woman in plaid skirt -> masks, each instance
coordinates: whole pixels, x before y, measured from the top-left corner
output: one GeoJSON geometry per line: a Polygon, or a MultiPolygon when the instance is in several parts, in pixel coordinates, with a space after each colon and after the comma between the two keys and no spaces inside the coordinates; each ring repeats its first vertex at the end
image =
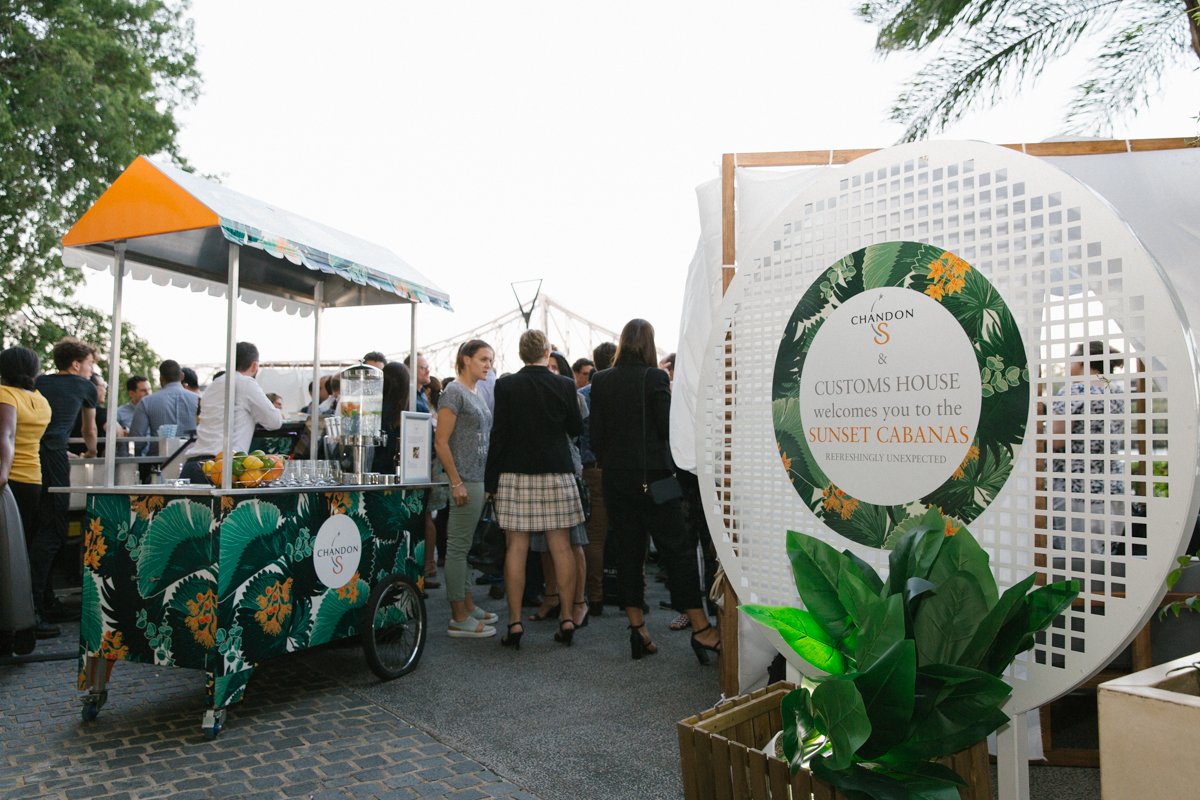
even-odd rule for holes
{"type": "Polygon", "coordinates": [[[526,559],[531,533],[544,532],[558,578],[560,623],[554,640],[569,646],[574,634],[575,565],[568,534],[570,528],[584,520],[567,438],[579,435],[583,423],[572,379],[551,373],[547,366],[551,348],[543,332],[529,329],[520,338],[519,353],[525,365],[519,372],[499,378],[495,386],[495,409],[485,475],[485,491],[494,496],[497,519],[508,538],[505,567],[509,630],[500,643],[517,648],[523,635],[521,604],[524,588],[526,559]]]}

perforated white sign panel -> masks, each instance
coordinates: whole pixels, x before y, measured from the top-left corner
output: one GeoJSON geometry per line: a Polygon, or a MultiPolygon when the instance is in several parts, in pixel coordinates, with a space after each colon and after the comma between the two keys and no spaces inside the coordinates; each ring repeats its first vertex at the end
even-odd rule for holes
{"type": "MultiPolygon", "coordinates": [[[[783,541],[789,529],[814,535],[840,549],[849,548],[886,575],[888,550],[865,532],[846,527],[862,507],[839,504],[836,485],[806,496],[792,443],[777,429],[771,405],[780,385],[777,358],[801,299],[844,277],[849,264],[863,268],[880,248],[945,251],[944,263],[975,274],[1003,300],[980,311],[986,316],[1005,306],[1024,349],[1025,366],[982,360],[974,379],[963,365],[960,336],[947,321],[929,348],[947,347],[943,374],[965,376],[954,388],[967,400],[983,385],[983,420],[994,428],[988,396],[1020,385],[1022,404],[1009,409],[1003,475],[985,471],[971,451],[962,458],[972,490],[960,495],[964,521],[988,553],[1002,591],[1034,571],[1052,580],[1081,579],[1082,596],[1011,669],[1012,712],[1032,709],[1060,695],[1106,665],[1152,613],[1163,590],[1162,581],[1186,543],[1196,517],[1197,409],[1196,359],[1190,335],[1163,276],[1131,231],[1099,197],[1054,167],[1011,150],[980,143],[937,142],[906,145],[875,153],[818,177],[753,241],[739,242],[739,272],[720,308],[705,355],[697,417],[697,459],[709,522],[723,564],[742,602],[799,605],[783,541]]],[[[812,444],[803,452],[836,461],[837,480],[870,487],[863,503],[904,503],[944,478],[953,465],[927,468],[887,487],[888,472],[864,480],[845,456],[824,454],[821,436],[857,436],[852,430],[811,430],[813,387],[797,383],[795,398],[810,391],[803,432],[812,444]]],[[[962,287],[926,278],[895,291],[937,298],[962,287]]],[[[836,359],[837,347],[821,332],[805,345],[807,358],[836,359]]],[[[981,413],[962,401],[954,404],[972,438],[981,413]]],[[[940,435],[954,429],[949,418],[913,425],[940,435]]],[[[894,433],[859,422],[878,445],[894,433]]],[[[808,667],[779,641],[780,649],[800,670],[808,667]]],[[[838,324],[827,307],[821,326],[838,324]]],[[[883,307],[886,297],[858,301],[883,307]]],[[[958,469],[943,487],[964,476],[958,469]]],[[[902,362],[921,366],[919,355],[902,362]]],[[[930,453],[913,445],[903,452],[930,453]]]]}

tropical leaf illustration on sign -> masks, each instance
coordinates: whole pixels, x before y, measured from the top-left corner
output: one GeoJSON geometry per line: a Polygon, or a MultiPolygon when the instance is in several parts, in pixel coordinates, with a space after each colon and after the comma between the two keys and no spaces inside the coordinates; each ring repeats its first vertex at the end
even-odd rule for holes
{"type": "MultiPolygon", "coordinates": [[[[853,541],[873,547],[890,547],[912,523],[904,524],[934,508],[946,517],[951,528],[959,528],[975,519],[998,495],[1008,477],[1025,432],[1030,392],[1027,356],[1016,322],[999,292],[979,271],[955,254],[929,244],[901,241],[869,245],[838,260],[818,277],[800,299],[784,329],[775,360],[772,399],[772,414],[780,463],[801,500],[828,528],[853,541]],[[806,436],[800,388],[807,358],[818,334],[834,312],[859,294],[886,287],[905,289],[935,300],[955,319],[973,349],[980,380],[980,415],[968,448],[942,484],[904,503],[879,505],[863,500],[832,481],[817,459],[806,436]]],[[[929,342],[930,364],[937,366],[939,342],[929,342]]]]}

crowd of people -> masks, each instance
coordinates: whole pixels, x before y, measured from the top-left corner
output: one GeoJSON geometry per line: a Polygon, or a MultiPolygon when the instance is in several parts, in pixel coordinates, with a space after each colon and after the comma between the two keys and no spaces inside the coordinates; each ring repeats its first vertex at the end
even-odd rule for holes
{"type": "MultiPolygon", "coordinates": [[[[31,652],[36,640],[61,635],[58,623],[78,619],[78,611],[59,602],[51,582],[55,560],[67,540],[69,521],[69,495],[49,490],[70,485],[70,459],[74,456],[95,457],[102,447],[100,437],[113,425],[118,436],[153,436],[167,426],[184,437],[196,430],[199,387],[196,372],[169,359],[159,364],[159,390],[153,393],[147,377],[135,374],[125,381],[126,400],[111,416],[106,412],[107,386],[96,366],[96,349],[75,338],[65,338],[52,349],[54,371],[43,374],[37,354],[25,347],[12,347],[0,352],[0,490],[10,489],[23,530],[33,608],[33,625],[15,630],[0,630],[0,654],[31,652]]],[[[137,453],[155,455],[155,444],[143,443],[137,453]]]]}
{"type": "MultiPolygon", "coordinates": [[[[492,367],[496,354],[486,342],[475,338],[458,348],[454,377],[438,382],[418,360],[418,406],[436,410],[435,451],[451,486],[444,552],[445,583],[451,612],[447,635],[454,638],[487,638],[496,636],[499,620],[473,603],[466,557],[486,503],[490,501],[507,541],[502,580],[507,603],[501,645],[519,650],[529,622],[547,620],[558,623],[552,639],[567,647],[592,616],[603,614],[606,600],[620,608],[627,618],[631,658],[639,659],[658,652],[645,627],[646,558],[652,540],[671,595],[671,606],[681,614],[672,628],[692,627],[691,645],[701,664],[720,651],[720,639],[704,606],[705,580],[698,565],[697,551],[712,547],[702,521],[686,514],[680,494],[656,502],[649,485],[677,475],[668,444],[672,357],[659,364],[652,325],[637,318],[626,325],[618,343],[603,343],[588,357],[570,361],[538,330],[525,331],[518,344],[522,369],[497,377],[492,367]],[[526,617],[521,609],[533,594],[538,609],[526,617]],[[526,585],[532,570],[541,588],[526,585]],[[605,564],[612,576],[606,592],[605,564]]],[[[437,576],[436,565],[426,561],[426,588],[437,576]]],[[[433,558],[432,539],[426,557],[433,558]]]]}
{"type": "MultiPolygon", "coordinates": [[[[473,338],[458,349],[453,377],[437,380],[423,355],[415,361],[417,396],[410,399],[412,364],[392,361],[374,350],[362,359],[383,374],[383,428],[389,443],[374,453],[373,471],[393,472],[403,410],[429,411],[435,423],[436,485],[425,494],[425,589],[440,588],[439,565],[451,613],[447,633],[452,638],[495,637],[501,618],[475,604],[467,555],[486,503],[491,503],[507,541],[502,580],[508,604],[501,645],[518,650],[530,621],[556,620],[555,641],[568,647],[593,615],[603,614],[606,601],[621,608],[627,617],[631,658],[638,659],[658,652],[645,627],[645,560],[652,540],[678,616],[672,629],[692,628],[691,645],[701,664],[721,648],[703,601],[707,578],[698,567],[698,547],[712,561],[711,546],[702,518],[686,514],[679,492],[657,500],[650,486],[676,475],[668,439],[673,356],[659,363],[651,323],[636,318],[625,326],[618,343],[602,343],[590,355],[571,362],[538,330],[525,331],[518,343],[522,369],[497,377],[490,344],[473,338]],[[525,618],[522,606],[532,600],[538,609],[525,618]],[[612,574],[606,590],[605,563],[612,574]]],[[[204,482],[201,464],[223,450],[227,381],[237,381],[230,446],[235,451],[249,449],[256,429],[276,430],[283,424],[282,400],[265,392],[256,380],[260,352],[249,342],[237,342],[234,374],[218,373],[201,392],[195,372],[170,359],[160,363],[157,391],[145,376],[133,375],[125,382],[126,401],[107,415],[103,377],[95,367],[95,349],[75,339],[65,339],[53,348],[54,373],[42,374],[34,351],[18,346],[0,352],[0,490],[10,488],[24,529],[34,610],[34,627],[0,632],[0,654],[31,652],[36,639],[60,635],[57,623],[79,616],[57,601],[50,579],[55,557],[67,540],[69,495],[48,490],[70,485],[70,438],[81,440],[74,454],[93,458],[109,423],[123,436],[192,436],[180,477],[204,482]]],[[[339,388],[336,374],[310,385],[310,398],[324,416],[336,410],[339,388]]],[[[156,442],[139,443],[137,455],[156,455],[156,442]]],[[[307,448],[295,448],[293,457],[307,457],[307,448]]]]}

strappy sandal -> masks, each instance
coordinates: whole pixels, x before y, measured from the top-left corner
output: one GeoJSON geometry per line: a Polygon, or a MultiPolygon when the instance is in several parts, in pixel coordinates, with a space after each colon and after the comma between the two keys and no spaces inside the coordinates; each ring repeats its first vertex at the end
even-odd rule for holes
{"type": "Polygon", "coordinates": [[[573,620],[568,618],[560,620],[559,625],[559,629],[554,636],[554,640],[569,647],[572,643],[576,628],[573,620]],[[570,628],[564,627],[569,624],[570,628]]]}
{"type": "Polygon", "coordinates": [[[645,655],[652,655],[658,652],[656,644],[652,641],[642,636],[638,631],[646,629],[645,622],[637,626],[629,625],[630,635],[629,639],[631,648],[631,656],[633,660],[639,660],[645,655]]]}
{"type": "Polygon", "coordinates": [[[505,647],[512,647],[518,651],[520,647],[520,641],[524,633],[522,621],[508,623],[508,633],[503,636],[500,641],[501,645],[505,647]],[[513,627],[521,626],[520,630],[514,632],[513,627]]]}
{"type": "MultiPolygon", "coordinates": [[[[544,611],[540,610],[528,616],[528,620],[533,621],[543,621],[557,617],[561,607],[561,603],[557,603],[552,607],[544,611]]],[[[549,598],[553,597],[556,598],[560,595],[556,593],[543,595],[543,603],[549,598]]]]}
{"type": "Polygon", "coordinates": [[[668,624],[671,631],[680,631],[691,627],[691,621],[686,613],[681,613],[668,624]]]}
{"type": "Polygon", "coordinates": [[[713,628],[710,624],[701,629],[695,631],[691,636],[691,646],[700,664],[703,666],[709,665],[708,652],[712,652],[720,655],[721,651],[721,643],[719,639],[715,646],[704,644],[697,639],[697,636],[713,628]]]}

